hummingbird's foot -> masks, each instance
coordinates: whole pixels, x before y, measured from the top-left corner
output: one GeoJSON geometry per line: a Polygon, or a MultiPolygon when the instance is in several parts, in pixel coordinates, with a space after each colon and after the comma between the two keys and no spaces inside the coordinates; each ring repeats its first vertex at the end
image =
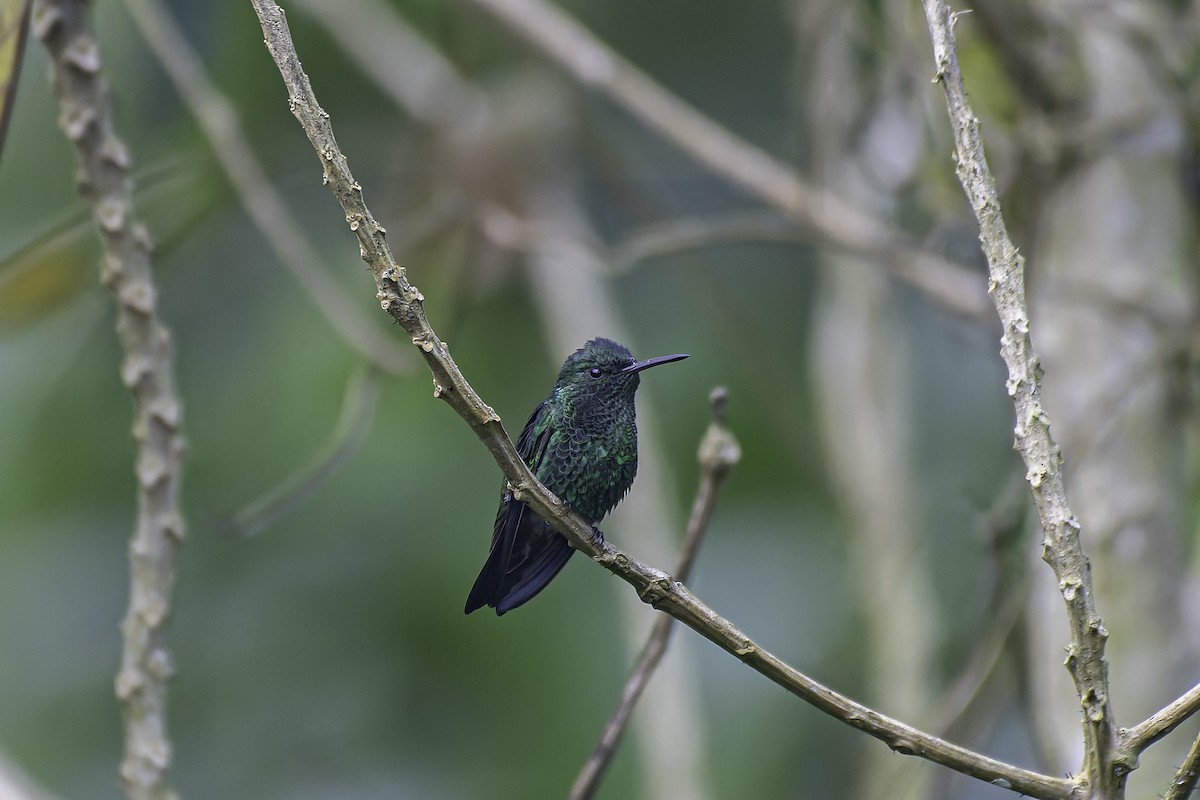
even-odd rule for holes
{"type": "Polygon", "coordinates": [[[592,530],[593,542],[598,545],[604,544],[605,540],[603,532],[597,527],[593,525],[592,530]]]}

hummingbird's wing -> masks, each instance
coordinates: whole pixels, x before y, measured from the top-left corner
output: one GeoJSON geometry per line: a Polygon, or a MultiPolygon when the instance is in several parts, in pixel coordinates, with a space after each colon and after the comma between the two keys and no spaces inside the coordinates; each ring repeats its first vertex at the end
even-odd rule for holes
{"type": "Polygon", "coordinates": [[[564,537],[534,512],[527,510],[524,515],[526,523],[538,526],[541,530],[531,537],[522,532],[515,537],[517,545],[524,545],[517,554],[516,547],[500,586],[500,598],[494,605],[498,616],[527,602],[539,593],[560,571],[575,551],[564,537]]]}
{"type": "MultiPolygon", "coordinates": [[[[563,567],[574,551],[563,537],[523,502],[515,500],[506,488],[496,519],[489,556],[470,593],[465,608],[467,614],[485,605],[494,607],[500,615],[526,602],[543,589],[563,567]]],[[[531,415],[517,443],[518,452],[536,475],[551,442],[553,431],[548,421],[543,401],[531,415]]]]}

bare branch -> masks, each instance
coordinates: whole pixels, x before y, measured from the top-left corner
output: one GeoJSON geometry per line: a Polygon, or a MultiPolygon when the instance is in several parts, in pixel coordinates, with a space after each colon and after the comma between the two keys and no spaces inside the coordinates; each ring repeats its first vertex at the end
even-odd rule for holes
{"type": "Polygon", "coordinates": [[[1200,711],[1200,685],[1199,683],[1182,696],[1141,723],[1120,732],[1122,746],[1136,754],[1140,753],[1172,731],[1198,711],[1200,711]]]}
{"type": "Polygon", "coordinates": [[[164,67],[165,71],[207,138],[218,162],[254,224],[342,339],[385,371],[394,373],[411,371],[414,360],[380,327],[370,322],[328,274],[319,254],[273,184],[252,149],[233,108],[206,73],[202,62],[160,0],[125,0],[138,29],[164,67]]]}
{"type": "Polygon", "coordinates": [[[347,222],[359,241],[361,254],[375,276],[381,306],[406,330],[434,375],[434,396],[447,402],[471,428],[493,456],[516,496],[555,526],[573,546],[634,587],[643,601],[674,617],[772,681],[826,713],[881,740],[897,752],[920,756],[971,776],[1039,799],[1064,800],[1073,796],[1076,783],[1010,765],[947,742],[885,716],[823,686],[757,645],[727,620],[697,599],[683,584],[661,571],[644,565],[595,536],[591,525],[540,484],[517,454],[497,415],[472,389],[425,317],[421,292],[407,280],[406,270],[396,265],[381,226],[373,218],[335,140],[328,114],[319,106],[297,56],[282,10],[271,0],[252,0],[264,32],[267,46],[289,92],[289,104],[318,155],[324,171],[324,181],[343,208],[347,222]]]}
{"type": "Polygon", "coordinates": [[[1007,388],[1016,408],[1015,446],[1024,461],[1043,532],[1043,557],[1053,569],[1066,605],[1071,634],[1066,663],[1083,708],[1085,759],[1082,778],[1102,797],[1118,797],[1126,775],[1137,763],[1116,750],[1116,728],[1109,705],[1108,670],[1104,655],[1107,633],[1096,608],[1089,562],[1082,548],[1079,522],[1068,505],[1061,467],[1061,451],[1050,433],[1048,417],[1041,403],[1041,366],[1031,344],[1024,281],[1024,261],[1008,236],[993,179],[986,162],[978,122],[967,102],[953,35],[954,16],[943,0],[922,0],[932,39],[937,70],[936,79],[944,89],[955,139],[958,175],[980,226],[980,241],[989,265],[989,292],[1002,322],[1001,355],[1009,371],[1007,388]]]}
{"type": "Polygon", "coordinates": [[[180,432],[181,406],[173,385],[170,334],[158,317],[156,292],[151,268],[149,235],[134,210],[128,151],[113,130],[108,86],[101,76],[100,49],[86,12],[88,4],[79,0],[39,0],[34,10],[33,31],[48,49],[52,60],[54,90],[60,106],[59,124],[74,147],[79,166],[80,192],[91,205],[105,253],[101,279],[113,293],[117,304],[117,331],[124,353],[120,376],[133,394],[138,515],[130,546],[130,601],[121,629],[124,636],[121,666],[115,682],[125,721],[125,751],[120,770],[127,794],[136,800],[168,800],[177,796],[165,776],[172,757],[166,719],[166,683],[172,672],[171,658],[162,640],[162,629],[170,613],[175,576],[174,556],[185,530],[178,499],[184,447],[180,432]]]}
{"type": "MultiPolygon", "coordinates": [[[[700,544],[712,515],[720,488],[730,472],[740,459],[740,446],[724,421],[726,389],[719,387],[710,394],[712,418],[699,447],[698,458],[701,468],[699,484],[675,573],[679,581],[687,581],[700,544]]],[[[667,615],[660,615],[623,688],[618,704],[605,727],[596,746],[578,774],[569,794],[570,800],[586,800],[594,795],[613,757],[634,709],[666,651],[675,620],[667,615]]]]}
{"type": "Polygon", "coordinates": [[[635,231],[612,249],[609,259],[611,271],[618,273],[628,271],[641,261],[685,250],[709,247],[719,244],[737,242],[774,242],[795,243],[806,239],[802,231],[779,216],[776,212],[752,211],[708,216],[686,217],[646,226],[635,231]]]}

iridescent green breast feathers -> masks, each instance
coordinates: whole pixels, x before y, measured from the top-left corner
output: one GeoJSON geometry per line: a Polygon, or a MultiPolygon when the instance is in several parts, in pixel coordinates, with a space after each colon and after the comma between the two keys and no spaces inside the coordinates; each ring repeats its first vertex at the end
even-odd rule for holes
{"type": "MultiPolygon", "coordinates": [[[[551,394],[533,411],[517,443],[517,450],[538,480],[594,526],[628,493],[637,471],[637,438],[634,397],[640,381],[639,373],[650,367],[686,358],[685,353],[635,362],[627,348],[606,338],[595,338],[566,358],[551,394]]],[[[465,609],[467,614],[485,605],[495,608],[498,616],[528,601],[545,587],[575,551],[551,525],[504,490],[497,516],[488,558],[471,591],[465,609]]]]}

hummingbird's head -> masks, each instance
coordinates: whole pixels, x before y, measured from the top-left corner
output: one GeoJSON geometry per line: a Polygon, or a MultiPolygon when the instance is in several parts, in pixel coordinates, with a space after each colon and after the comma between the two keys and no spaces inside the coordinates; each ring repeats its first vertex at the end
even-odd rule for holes
{"type": "Polygon", "coordinates": [[[556,384],[556,393],[572,407],[578,408],[587,406],[596,401],[613,400],[632,400],[640,381],[639,373],[651,367],[688,358],[684,353],[636,361],[625,346],[605,338],[594,338],[568,357],[561,368],[556,384]]]}

